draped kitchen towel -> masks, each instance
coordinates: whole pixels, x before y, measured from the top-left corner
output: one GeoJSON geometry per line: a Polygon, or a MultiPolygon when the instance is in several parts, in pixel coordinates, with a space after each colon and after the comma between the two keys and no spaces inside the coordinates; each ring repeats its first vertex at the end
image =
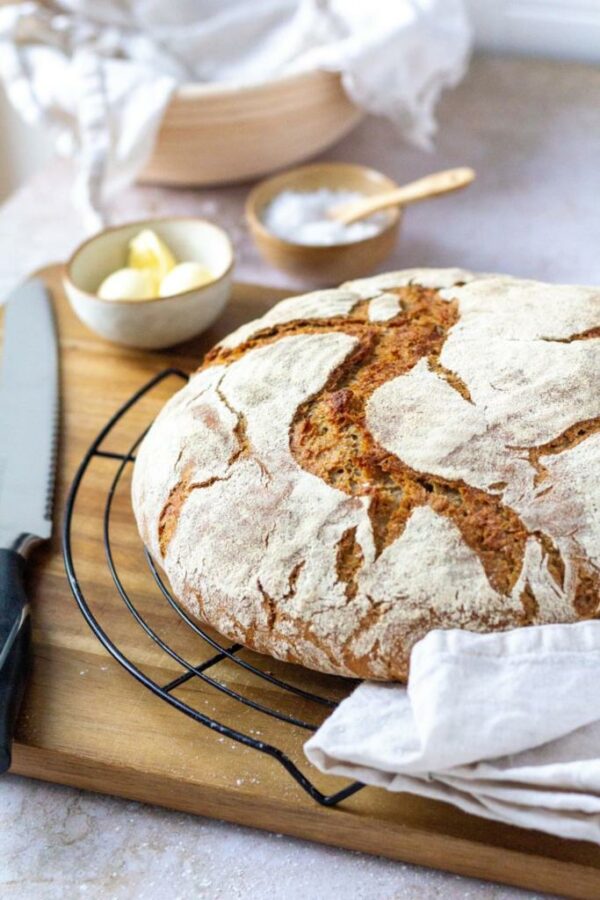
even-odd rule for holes
{"type": "Polygon", "coordinates": [[[434,108],[441,89],[458,83],[466,68],[470,46],[470,31],[461,0],[265,0],[259,4],[240,0],[144,0],[49,0],[14,4],[0,8],[0,73],[12,102],[27,121],[43,121],[52,129],[58,151],[79,157],[79,177],[76,196],[91,231],[102,223],[106,201],[139,173],[150,156],[165,108],[176,85],[187,82],[257,83],[281,75],[318,68],[340,72],[345,90],[357,105],[368,111],[390,117],[409,140],[427,146],[435,129],[434,108]]]}
{"type": "Polygon", "coordinates": [[[575,624],[540,626],[493,634],[477,634],[459,630],[432,631],[412,650],[409,685],[365,683],[359,686],[331,715],[305,745],[306,755],[321,771],[345,776],[394,791],[404,791],[448,802],[469,813],[570,838],[600,842],[600,622],[588,621],[575,624]]]}

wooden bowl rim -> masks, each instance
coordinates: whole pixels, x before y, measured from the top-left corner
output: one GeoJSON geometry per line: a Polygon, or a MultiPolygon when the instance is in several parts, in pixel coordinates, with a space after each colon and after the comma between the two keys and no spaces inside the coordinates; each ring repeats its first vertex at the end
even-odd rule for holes
{"type": "Polygon", "coordinates": [[[262,180],[252,188],[246,199],[245,206],[246,219],[251,232],[266,241],[278,246],[283,252],[307,250],[311,253],[330,254],[341,248],[365,246],[371,242],[375,242],[388,232],[398,226],[402,218],[402,209],[398,207],[390,211],[390,220],[388,224],[375,234],[359,240],[328,245],[299,243],[282,238],[265,227],[256,209],[256,199],[260,192],[270,183],[286,180],[289,175],[327,167],[350,170],[364,174],[371,173],[388,182],[391,190],[399,186],[391,177],[382,172],[367,165],[334,161],[328,162],[324,161],[300,166],[281,172],[262,180]]]}
{"type": "Polygon", "coordinates": [[[268,94],[274,87],[287,86],[291,87],[298,84],[322,81],[336,82],[341,85],[341,77],[339,73],[325,70],[313,69],[277,76],[261,81],[248,83],[224,82],[187,82],[180,85],[175,89],[174,97],[179,101],[195,102],[204,98],[227,97],[255,94],[268,94]]]}

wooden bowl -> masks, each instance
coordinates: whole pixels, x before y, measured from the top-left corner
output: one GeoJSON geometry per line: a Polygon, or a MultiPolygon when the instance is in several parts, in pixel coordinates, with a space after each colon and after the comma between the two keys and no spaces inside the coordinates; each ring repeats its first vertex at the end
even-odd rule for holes
{"type": "Polygon", "coordinates": [[[388,211],[389,222],[383,229],[373,236],[349,243],[324,246],[298,244],[279,237],[267,229],[263,222],[264,210],[274,197],[284,190],[309,191],[324,187],[332,189],[357,191],[369,195],[397,188],[396,182],[379,172],[365,166],[341,163],[317,163],[287,171],[262,182],[251,191],[246,202],[246,218],[252,235],[263,257],[276,267],[298,275],[329,282],[337,282],[362,276],[376,268],[393,251],[396,242],[402,212],[398,208],[388,211]]]}
{"type": "Polygon", "coordinates": [[[92,331],[117,344],[144,349],[157,349],[171,346],[194,337],[209,327],[222,312],[230,296],[234,258],[233,249],[226,232],[212,223],[201,219],[181,217],[140,221],[106,229],[84,242],[76,249],[66,266],[64,278],[65,291],[76,314],[92,331]],[[107,300],[98,297],[96,291],[106,276],[125,265],[129,241],[144,228],[151,228],[164,240],[178,261],[194,261],[207,265],[215,275],[214,280],[203,286],[169,296],[142,300],[119,299],[107,300]]]}
{"type": "Polygon", "coordinates": [[[338,73],[311,71],[249,86],[189,84],[178,89],[166,111],[152,156],[141,176],[142,181],[169,184],[207,185],[228,183],[255,178],[313,156],[338,140],[358,123],[362,114],[345,95],[338,73]]]}

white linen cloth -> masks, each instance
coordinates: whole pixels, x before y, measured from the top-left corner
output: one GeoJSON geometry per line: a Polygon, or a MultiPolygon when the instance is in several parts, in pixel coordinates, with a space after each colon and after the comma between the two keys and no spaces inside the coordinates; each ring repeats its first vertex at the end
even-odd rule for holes
{"type": "Polygon", "coordinates": [[[0,71],[10,99],[27,121],[44,121],[51,127],[58,151],[79,157],[78,203],[86,210],[89,229],[100,226],[106,201],[139,173],[150,156],[163,114],[176,85],[187,82],[257,83],[283,74],[319,68],[341,72],[346,92],[362,109],[391,117],[409,140],[427,146],[435,129],[434,106],[441,90],[458,82],[466,68],[470,46],[470,29],[460,0],[204,0],[48,0],[44,3],[29,1],[0,8],[0,71]]]}
{"type": "Polygon", "coordinates": [[[430,632],[412,651],[408,686],[364,683],[346,698],[305,745],[306,755],[321,771],[345,776],[394,791],[404,791],[448,802],[471,814],[565,837],[600,842],[600,620],[573,624],[540,626],[487,635],[455,630],[430,632]]]}

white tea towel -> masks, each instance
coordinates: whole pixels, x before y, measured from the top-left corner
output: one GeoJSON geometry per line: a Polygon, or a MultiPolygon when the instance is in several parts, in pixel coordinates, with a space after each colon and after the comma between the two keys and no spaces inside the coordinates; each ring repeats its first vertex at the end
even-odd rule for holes
{"type": "Polygon", "coordinates": [[[412,651],[408,686],[367,683],[360,685],[333,713],[305,745],[306,756],[322,771],[349,777],[393,791],[405,791],[448,802],[469,813],[570,838],[600,842],[600,621],[587,621],[574,624],[530,627],[496,634],[482,635],[460,630],[431,631],[412,651]]]}
{"type": "Polygon", "coordinates": [[[391,117],[408,139],[426,146],[435,128],[433,109],[441,89],[458,83],[466,68],[470,46],[470,29],[460,0],[263,0],[259,3],[240,0],[96,0],[34,0],[0,7],[0,72],[11,100],[27,121],[44,121],[52,128],[58,151],[79,157],[78,202],[86,211],[89,229],[99,226],[108,200],[139,173],[150,156],[162,117],[174,89],[183,82],[257,83],[281,75],[318,68],[341,72],[345,89],[355,103],[366,110],[391,117]]]}

